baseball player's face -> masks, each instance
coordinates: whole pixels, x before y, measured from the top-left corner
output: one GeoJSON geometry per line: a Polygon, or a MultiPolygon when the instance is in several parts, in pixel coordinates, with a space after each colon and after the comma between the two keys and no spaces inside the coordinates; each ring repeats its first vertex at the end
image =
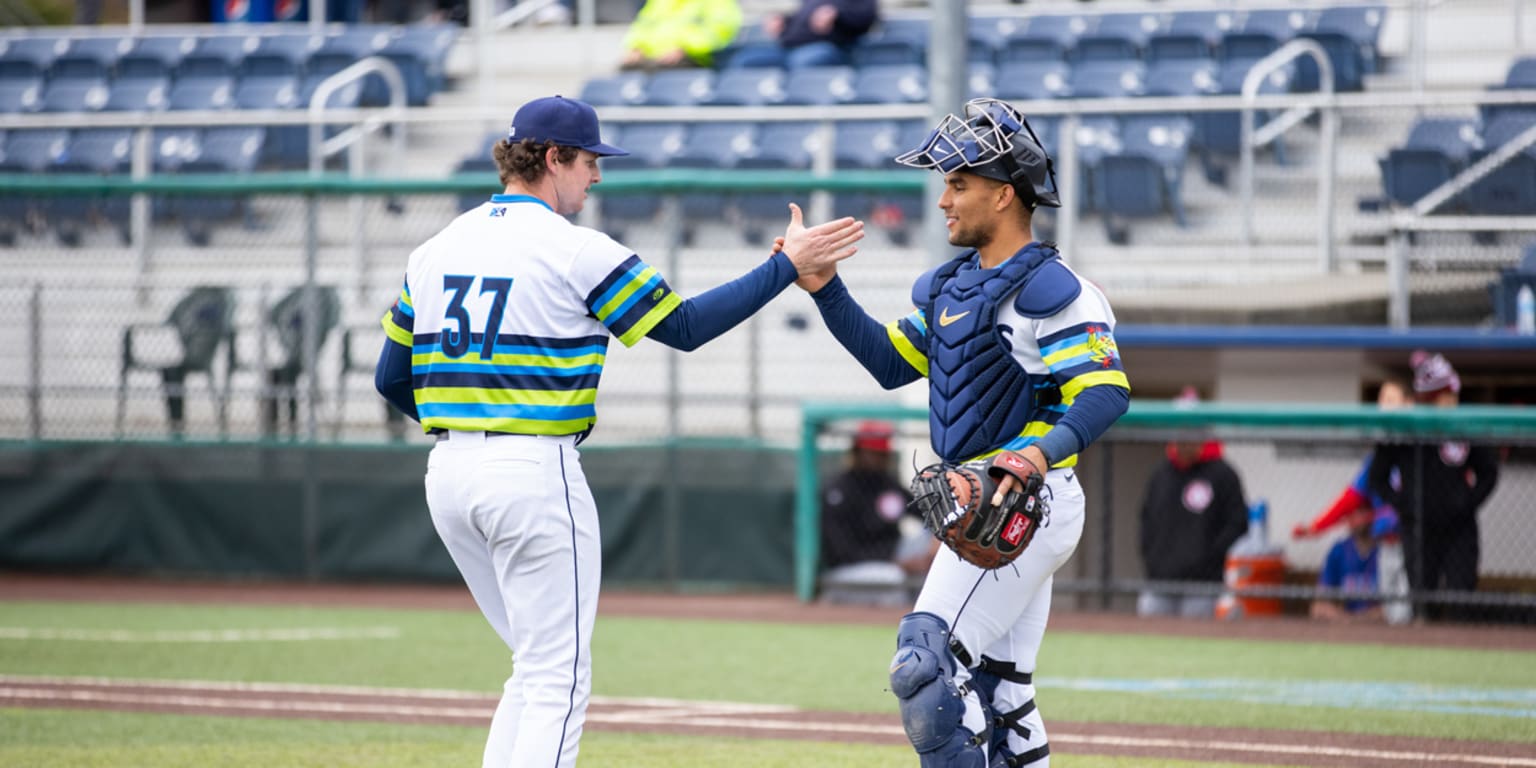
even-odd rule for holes
{"type": "Polygon", "coordinates": [[[564,165],[554,162],[552,153],[549,168],[554,182],[555,206],[556,212],[562,215],[572,215],[581,211],[584,206],[590,187],[600,182],[602,178],[597,155],[587,150],[579,150],[578,155],[573,162],[564,165]]]}
{"type": "Polygon", "coordinates": [[[949,244],[961,247],[979,249],[990,243],[993,236],[999,183],[965,171],[957,171],[946,176],[944,189],[937,206],[944,212],[949,244]]]}

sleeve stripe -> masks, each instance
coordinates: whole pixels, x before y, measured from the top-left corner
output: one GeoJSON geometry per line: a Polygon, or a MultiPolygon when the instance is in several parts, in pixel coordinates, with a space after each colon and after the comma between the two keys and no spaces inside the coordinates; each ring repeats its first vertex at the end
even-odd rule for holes
{"type": "Polygon", "coordinates": [[[619,338],[620,342],[627,347],[631,347],[647,334],[662,320],[674,311],[682,303],[682,299],[678,294],[669,292],[658,304],[627,329],[619,338]]]}
{"type": "Polygon", "coordinates": [[[661,284],[661,277],[653,267],[648,267],[603,304],[593,308],[598,319],[606,324],[612,318],[621,317],[636,303],[645,297],[652,288],[661,284]]]}
{"type": "Polygon", "coordinates": [[[1125,373],[1121,370],[1110,369],[1086,373],[1075,377],[1062,386],[1061,391],[1063,401],[1068,402],[1075,400],[1076,396],[1084,390],[1092,386],[1107,385],[1119,386],[1129,391],[1130,387],[1125,373]]]}
{"type": "Polygon", "coordinates": [[[900,321],[894,321],[885,325],[887,333],[895,350],[915,369],[926,378],[929,372],[928,360],[925,354],[919,351],[906,336],[899,327],[900,321]]]}
{"type": "Polygon", "coordinates": [[[386,336],[391,340],[408,348],[413,346],[413,335],[410,331],[399,326],[394,320],[394,312],[393,307],[390,311],[386,312],[381,321],[386,336]]]}

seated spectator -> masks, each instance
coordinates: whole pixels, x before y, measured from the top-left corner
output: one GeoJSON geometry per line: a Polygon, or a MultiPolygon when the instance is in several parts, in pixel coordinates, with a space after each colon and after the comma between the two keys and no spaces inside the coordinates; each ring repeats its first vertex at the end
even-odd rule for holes
{"type": "MultiPolygon", "coordinates": [[[[1210,594],[1192,594],[1149,588],[1140,592],[1136,611],[1143,616],[1213,617],[1218,596],[1214,588],[1223,583],[1226,556],[1230,547],[1248,528],[1248,510],[1242,483],[1235,469],[1222,457],[1222,444],[1217,440],[1168,442],[1165,461],[1156,468],[1148,482],[1140,515],[1140,552],[1148,579],[1157,582],[1185,582],[1212,585],[1210,594]]],[[[1199,399],[1193,387],[1186,387],[1175,403],[1193,403],[1199,399]]]]}
{"type": "Polygon", "coordinates": [[[938,548],[938,542],[907,509],[912,497],[892,470],[894,428],[886,422],[868,421],[860,425],[849,448],[846,469],[824,485],[821,495],[821,561],[824,568],[824,597],[841,602],[862,601],[899,605],[908,603],[907,576],[925,574],[938,548]]]}
{"type": "Polygon", "coordinates": [[[874,0],[803,0],[799,9],[792,15],[767,15],[762,20],[764,31],[772,41],[747,45],[733,55],[727,65],[733,67],[780,67],[790,69],[817,66],[843,66],[851,64],[851,50],[878,20],[878,3],[874,0]]]}
{"type": "Polygon", "coordinates": [[[1378,541],[1373,533],[1375,510],[1368,504],[1361,504],[1347,515],[1351,532],[1333,545],[1328,554],[1318,580],[1318,586],[1362,596],[1337,599],[1316,599],[1311,605],[1310,613],[1313,618],[1334,621],[1364,620],[1379,621],[1383,618],[1381,603],[1373,598],[1379,591],[1378,541]]]}
{"type": "Polygon", "coordinates": [[[729,45],[736,35],[740,26],[742,15],[736,0],[646,0],[630,27],[622,43],[625,51],[620,68],[628,70],[649,70],[688,67],[712,67],[714,54],[729,45]]]}

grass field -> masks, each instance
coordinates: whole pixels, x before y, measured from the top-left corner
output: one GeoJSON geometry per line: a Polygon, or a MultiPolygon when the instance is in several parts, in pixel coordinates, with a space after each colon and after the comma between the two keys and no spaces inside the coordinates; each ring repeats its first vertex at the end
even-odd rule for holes
{"type": "MultiPolygon", "coordinates": [[[[1048,721],[1098,722],[1292,729],[1487,741],[1536,746],[1536,655],[1509,651],[1052,632],[1041,651],[1038,701],[1048,721]]],[[[0,675],[205,680],[446,689],[494,695],[511,668],[507,653],[476,612],[462,611],[195,605],[0,602],[0,675]],[[272,631],[317,631],[334,639],[269,639],[272,631]]],[[[604,616],[594,637],[595,696],[656,697],[776,704],[814,710],[894,713],[885,678],[893,643],[891,628],[865,625],[803,625],[604,616]]],[[[0,765],[96,766],[291,765],[447,766],[477,763],[484,728],[14,708],[0,710],[0,765]]],[[[916,764],[906,748],[860,744],[617,733],[593,729],[583,738],[583,766],[883,766],[916,764]]],[[[1074,768],[1222,765],[1058,753],[1052,765],[1074,768]]]]}

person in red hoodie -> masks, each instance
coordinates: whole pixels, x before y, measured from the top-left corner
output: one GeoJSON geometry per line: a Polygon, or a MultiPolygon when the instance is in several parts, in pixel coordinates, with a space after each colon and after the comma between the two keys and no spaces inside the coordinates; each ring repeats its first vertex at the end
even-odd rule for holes
{"type": "MultiPolygon", "coordinates": [[[[1222,444],[1217,440],[1169,442],[1166,448],[1166,459],[1149,478],[1140,513],[1140,552],[1150,585],[1139,594],[1137,608],[1141,616],[1167,615],[1194,618],[1212,618],[1229,548],[1248,528],[1248,509],[1241,480],[1234,468],[1222,457],[1222,444]],[[1212,585],[1210,592],[1184,593],[1174,581],[1212,585]]],[[[1188,403],[1199,399],[1193,388],[1188,386],[1175,402],[1188,403]]]]}

